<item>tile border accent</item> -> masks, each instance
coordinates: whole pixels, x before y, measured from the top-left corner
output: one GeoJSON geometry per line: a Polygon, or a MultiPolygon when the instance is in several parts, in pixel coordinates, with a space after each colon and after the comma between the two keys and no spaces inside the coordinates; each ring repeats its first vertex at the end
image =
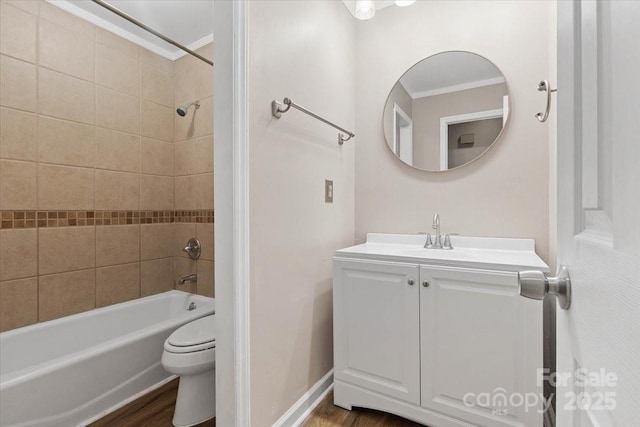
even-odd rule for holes
{"type": "Polygon", "coordinates": [[[114,211],[100,210],[72,211],[54,210],[50,211],[22,210],[0,210],[0,229],[19,229],[88,226],[175,223],[214,223],[214,210],[210,210],[182,210],[178,211],[168,210],[132,210],[114,211]]]}

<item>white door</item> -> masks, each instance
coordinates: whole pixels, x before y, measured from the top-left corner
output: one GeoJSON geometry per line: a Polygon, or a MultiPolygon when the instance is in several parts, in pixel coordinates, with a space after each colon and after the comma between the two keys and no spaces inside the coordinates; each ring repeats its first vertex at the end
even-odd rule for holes
{"type": "Polygon", "coordinates": [[[339,384],[342,381],[417,405],[420,401],[419,307],[419,266],[414,264],[344,260],[334,260],[334,375],[336,383],[334,402],[350,409],[351,402],[342,400],[339,384]]]}
{"type": "Polygon", "coordinates": [[[513,396],[539,396],[543,390],[535,375],[542,366],[542,303],[520,297],[517,272],[511,272],[428,266],[421,266],[420,271],[421,383],[421,406],[481,426],[542,427],[542,399],[527,400],[528,406],[508,397],[513,396]]]}
{"type": "Polygon", "coordinates": [[[566,265],[571,276],[573,297],[569,310],[557,310],[557,427],[619,426],[639,426],[640,414],[640,1],[571,2],[558,1],[558,158],[558,265],[566,265]]]}

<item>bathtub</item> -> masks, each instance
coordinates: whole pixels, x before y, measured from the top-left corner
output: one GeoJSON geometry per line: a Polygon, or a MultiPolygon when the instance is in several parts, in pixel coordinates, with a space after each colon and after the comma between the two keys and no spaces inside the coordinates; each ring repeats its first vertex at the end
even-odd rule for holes
{"type": "Polygon", "coordinates": [[[171,291],[156,295],[17,329],[0,334],[0,426],[26,426],[67,427],[87,424],[172,379],[171,375],[164,371],[161,362],[164,340],[178,327],[195,319],[214,313],[215,305],[214,299],[176,291],[171,291]],[[192,302],[197,306],[193,311],[186,310],[192,302]]]}

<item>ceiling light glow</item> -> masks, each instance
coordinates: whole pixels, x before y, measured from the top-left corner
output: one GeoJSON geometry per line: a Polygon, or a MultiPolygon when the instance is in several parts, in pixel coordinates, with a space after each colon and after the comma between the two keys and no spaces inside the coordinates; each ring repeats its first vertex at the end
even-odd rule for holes
{"type": "Polygon", "coordinates": [[[356,3],[356,9],[355,13],[357,18],[361,20],[367,20],[372,18],[375,14],[375,6],[373,0],[358,0],[356,3]]]}
{"type": "Polygon", "coordinates": [[[415,1],[416,0],[395,0],[395,5],[400,7],[404,7],[412,5],[415,1]]]}

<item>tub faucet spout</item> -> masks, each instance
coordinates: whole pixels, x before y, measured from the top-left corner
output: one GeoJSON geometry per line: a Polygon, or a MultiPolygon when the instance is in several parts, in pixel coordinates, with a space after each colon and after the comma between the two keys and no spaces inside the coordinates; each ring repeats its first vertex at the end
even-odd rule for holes
{"type": "Polygon", "coordinates": [[[197,283],[197,274],[190,274],[190,275],[182,277],[178,280],[178,285],[183,285],[186,283],[197,283]]]}

